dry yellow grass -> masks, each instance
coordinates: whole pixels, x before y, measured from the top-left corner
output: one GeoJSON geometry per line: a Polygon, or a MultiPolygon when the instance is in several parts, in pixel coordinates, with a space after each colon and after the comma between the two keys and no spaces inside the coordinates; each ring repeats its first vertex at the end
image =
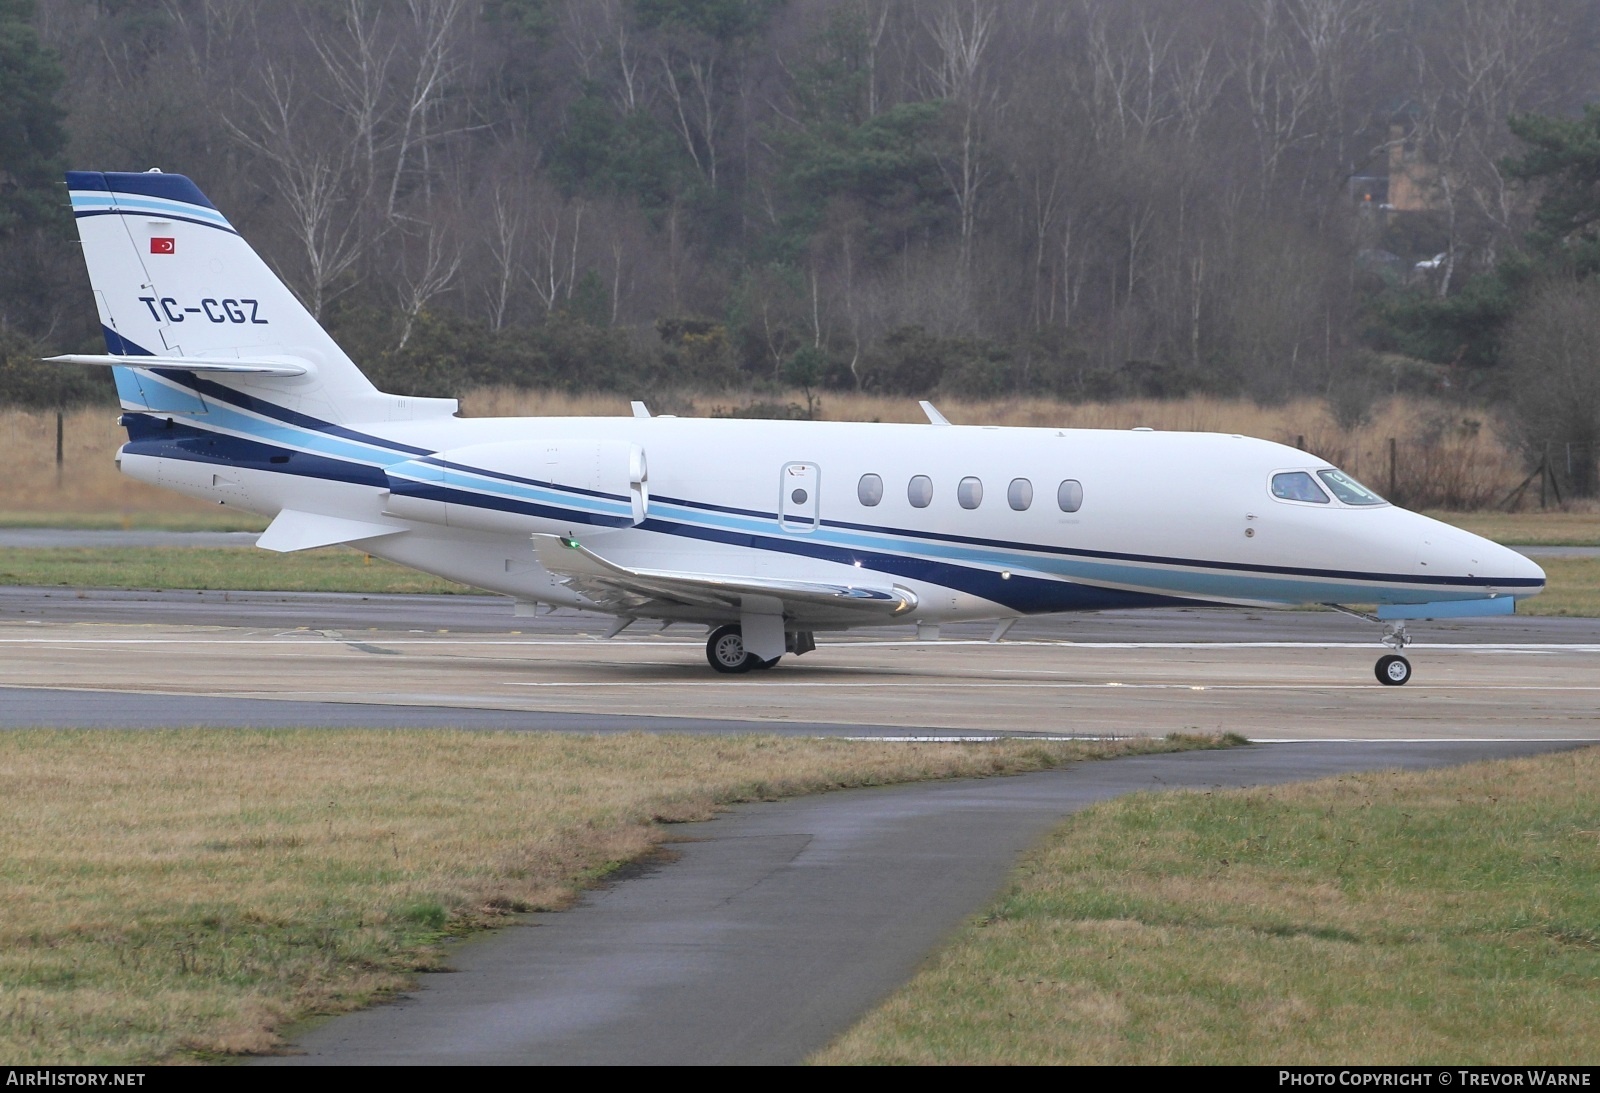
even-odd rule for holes
{"type": "Polygon", "coordinates": [[[1010,891],[913,981],[818,1058],[822,1063],[1109,1064],[1585,1064],[1600,1054],[1600,1020],[1592,1001],[1600,975],[1600,936],[1594,920],[1600,873],[1593,787],[1600,774],[1600,748],[1419,774],[1383,773],[1229,793],[1143,794],[1096,807],[1066,823],[1015,878],[1010,891]]]}
{"type": "Polygon", "coordinates": [[[33,513],[42,518],[60,514],[103,514],[133,526],[144,513],[184,514],[209,516],[220,507],[131,480],[118,472],[113,459],[118,448],[126,439],[126,433],[117,425],[118,409],[105,406],[67,412],[63,421],[63,462],[59,470],[55,464],[56,426],[54,413],[9,410],[0,413],[0,452],[4,453],[7,473],[0,477],[0,511],[33,513]]]}
{"type": "Polygon", "coordinates": [[[437,964],[440,931],[482,925],[516,909],[560,907],[607,869],[645,853],[669,833],[661,824],[708,817],[722,804],[846,786],[1042,768],[1097,754],[1180,746],[1152,741],[1123,744],[893,744],[793,738],[425,732],[188,730],[164,732],[14,732],[0,736],[0,1058],[12,1064],[168,1061],[271,1049],[277,1027],[298,1017],[353,1008],[407,984],[416,970],[437,964]]]}

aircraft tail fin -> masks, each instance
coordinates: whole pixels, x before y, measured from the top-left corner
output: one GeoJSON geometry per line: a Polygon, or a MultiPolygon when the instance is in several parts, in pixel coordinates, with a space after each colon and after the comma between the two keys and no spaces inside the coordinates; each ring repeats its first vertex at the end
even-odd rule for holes
{"type": "Polygon", "coordinates": [[[381,393],[190,179],[174,174],[68,172],[67,184],[109,353],[106,357],[74,356],[71,361],[113,366],[125,409],[203,414],[206,397],[257,399],[300,414],[335,423],[447,416],[455,412],[455,400],[399,397],[381,393]]]}

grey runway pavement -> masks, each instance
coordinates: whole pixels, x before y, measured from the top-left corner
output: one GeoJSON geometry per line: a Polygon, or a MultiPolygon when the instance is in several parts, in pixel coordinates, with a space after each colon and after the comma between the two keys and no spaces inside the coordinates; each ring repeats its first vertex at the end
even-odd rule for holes
{"type": "Polygon", "coordinates": [[[1600,620],[1512,617],[1415,624],[1417,679],[1407,688],[1381,688],[1372,679],[1378,627],[1340,614],[1194,608],[1023,619],[995,646],[985,624],[944,627],[943,641],[913,642],[905,625],[824,637],[816,652],[755,676],[715,677],[704,665],[701,627],[632,628],[614,641],[596,641],[608,619],[572,612],[518,618],[502,597],[152,592],[4,588],[0,590],[0,727],[142,728],[200,724],[243,727],[448,727],[550,731],[760,731],[890,736],[995,734],[1136,735],[1229,730],[1256,738],[1600,738],[1594,666],[1600,647],[1600,620]]]}
{"type": "MultiPolygon", "coordinates": [[[[509,598],[485,595],[401,595],[281,592],[118,590],[0,586],[0,622],[100,623],[146,625],[217,626],[237,628],[336,628],[344,631],[490,633],[553,637],[598,636],[612,622],[608,616],[568,610],[531,617],[514,616],[509,598]]],[[[1198,607],[1095,612],[1020,619],[1007,634],[1009,641],[1040,640],[1098,642],[1368,642],[1376,648],[1380,627],[1349,616],[1330,612],[1198,607]]],[[[1503,618],[1420,621],[1409,627],[1418,641],[1465,644],[1523,642],[1600,644],[1600,619],[1514,616],[1503,618]]],[[[947,639],[984,640],[991,634],[993,623],[946,624],[941,633],[947,639]]],[[[852,630],[851,637],[887,641],[906,638],[910,626],[901,624],[852,630]]],[[[671,636],[704,635],[700,626],[677,626],[666,632],[671,636]]],[[[630,639],[653,628],[642,624],[628,631],[630,639]]],[[[822,635],[822,641],[839,640],[837,635],[822,635]]]]}
{"type": "Polygon", "coordinates": [[[1417,769],[1570,747],[1550,742],[1405,744],[1370,742],[1284,744],[1097,762],[1035,775],[865,790],[742,807],[706,823],[683,825],[670,849],[675,858],[592,894],[571,912],[525,916],[518,924],[460,945],[449,958],[453,973],[425,975],[420,989],[389,1004],[291,1032],[291,1054],[260,1061],[271,1064],[794,1064],[826,1045],[914,971],[940,941],[994,898],[1019,856],[1064,816],[1098,801],[1136,790],[1259,785],[1382,768],[1417,769]]]}

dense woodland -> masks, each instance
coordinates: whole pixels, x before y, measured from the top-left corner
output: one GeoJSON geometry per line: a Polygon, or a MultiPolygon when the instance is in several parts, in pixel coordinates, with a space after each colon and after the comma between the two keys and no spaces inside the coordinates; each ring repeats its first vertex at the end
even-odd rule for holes
{"type": "Polygon", "coordinates": [[[1594,0],[479,0],[0,0],[0,390],[16,401],[80,398],[88,380],[27,365],[36,352],[92,349],[98,336],[60,180],[61,168],[180,171],[193,177],[381,385],[444,395],[486,382],[651,392],[671,388],[855,388],[912,394],[1051,394],[1071,398],[1234,392],[1267,401],[1313,393],[1353,420],[1385,391],[1426,390],[1520,399],[1532,443],[1543,419],[1590,400],[1560,436],[1592,444],[1600,427],[1600,361],[1572,362],[1600,343],[1600,296],[1590,283],[1600,209],[1600,72],[1600,5],[1594,0]],[[1551,346],[1550,314],[1581,333],[1551,346]]]}

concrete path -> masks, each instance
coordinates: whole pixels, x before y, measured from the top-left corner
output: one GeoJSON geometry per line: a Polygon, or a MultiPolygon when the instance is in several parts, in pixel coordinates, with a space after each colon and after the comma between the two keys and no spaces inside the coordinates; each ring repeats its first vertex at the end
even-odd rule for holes
{"type": "Polygon", "coordinates": [[[992,901],[1020,855],[1062,817],[1092,803],[1135,790],[1264,784],[1387,767],[1414,769],[1554,750],[1562,744],[1301,743],[1099,762],[1036,775],[853,791],[740,808],[707,823],[684,825],[671,849],[678,858],[595,893],[573,912],[527,916],[522,923],[461,945],[450,958],[454,973],[425,975],[422,989],[388,1005],[322,1023],[293,1037],[296,1054],[262,1061],[275,1064],[794,1064],[824,1046],[910,976],[957,924],[992,901]]]}
{"type": "Polygon", "coordinates": [[[1550,545],[1552,546],[1518,546],[1512,548],[1527,557],[1535,559],[1546,558],[1589,558],[1600,557],[1600,547],[1591,546],[1550,545]]]}

